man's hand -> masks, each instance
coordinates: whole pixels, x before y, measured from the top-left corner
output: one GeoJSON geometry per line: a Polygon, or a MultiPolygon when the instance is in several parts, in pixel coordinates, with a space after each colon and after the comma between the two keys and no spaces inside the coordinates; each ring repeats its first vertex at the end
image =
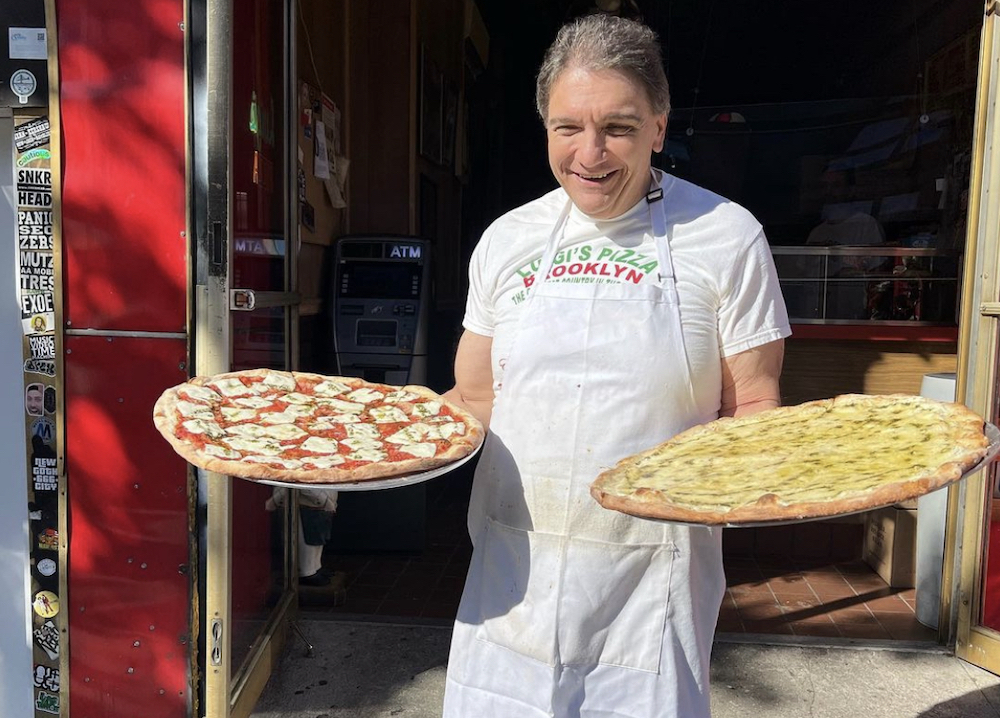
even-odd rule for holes
{"type": "Polygon", "coordinates": [[[780,405],[780,393],[779,380],[783,360],[784,340],[777,340],[723,359],[722,372],[722,394],[720,416],[736,417],[751,414],[780,405]]]}
{"type": "Polygon", "coordinates": [[[467,331],[461,337],[455,359],[454,370],[456,385],[442,396],[465,408],[483,424],[484,429],[488,428],[494,398],[491,360],[492,338],[467,331]]]}

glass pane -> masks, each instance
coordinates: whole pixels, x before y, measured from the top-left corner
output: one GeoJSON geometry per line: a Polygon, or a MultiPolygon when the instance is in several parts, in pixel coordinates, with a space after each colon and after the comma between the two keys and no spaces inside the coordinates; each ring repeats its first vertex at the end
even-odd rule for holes
{"type": "Polygon", "coordinates": [[[774,254],[774,260],[777,271],[780,277],[793,279],[806,278],[824,278],[826,270],[826,257],[819,254],[774,254]]]}
{"type": "MultiPolygon", "coordinates": [[[[984,472],[984,502],[983,563],[981,569],[981,585],[982,591],[979,609],[980,613],[979,620],[981,625],[1000,631],[1000,478],[997,471],[997,464],[993,463],[984,472]]],[[[1000,425],[1000,403],[994,390],[992,413],[988,420],[995,425],[1000,425]]],[[[1000,341],[993,351],[994,360],[1000,366],[1000,341]]]]}
{"type": "Polygon", "coordinates": [[[272,495],[271,487],[233,478],[233,522],[231,568],[232,612],[232,664],[235,672],[245,660],[272,611],[278,603],[285,587],[285,529],[286,512],[279,507],[272,511],[266,510],[265,504],[272,495]]]}
{"type": "Polygon", "coordinates": [[[821,281],[804,282],[788,281],[781,281],[781,287],[790,319],[795,320],[811,320],[824,318],[823,295],[823,285],[821,281]]]}
{"type": "Polygon", "coordinates": [[[231,312],[233,338],[232,371],[259,368],[286,369],[286,321],[287,309],[283,307],[274,307],[247,312],[231,312]]]}
{"type": "MultiPolygon", "coordinates": [[[[982,595],[980,624],[1000,632],[1000,492],[998,492],[996,464],[992,464],[987,470],[985,523],[986,527],[984,534],[984,560],[982,574],[982,595]]],[[[996,422],[998,417],[994,416],[992,421],[996,422]]]]}
{"type": "Polygon", "coordinates": [[[284,3],[280,0],[249,0],[234,3],[233,112],[232,178],[234,189],[232,209],[234,232],[233,255],[233,287],[277,291],[283,290],[285,274],[285,238],[287,211],[285,184],[285,132],[284,3]]]}
{"type": "MultiPolygon", "coordinates": [[[[234,3],[233,64],[233,199],[232,288],[279,292],[286,290],[286,254],[285,131],[284,3],[280,0],[250,0],[234,3]]],[[[231,566],[232,606],[232,664],[235,674],[249,654],[286,587],[286,511],[265,507],[272,495],[272,487],[234,479],[232,498],[233,524],[231,566]]],[[[231,369],[236,370],[260,368],[287,369],[288,309],[278,307],[231,313],[232,339],[231,369]]]]}

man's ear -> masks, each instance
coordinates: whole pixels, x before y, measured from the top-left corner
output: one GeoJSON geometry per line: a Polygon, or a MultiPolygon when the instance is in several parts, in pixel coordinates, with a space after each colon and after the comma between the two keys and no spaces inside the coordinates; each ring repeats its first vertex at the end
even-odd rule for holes
{"type": "Polygon", "coordinates": [[[667,125],[667,116],[665,112],[657,117],[655,121],[657,129],[657,135],[653,144],[653,152],[660,153],[663,149],[665,142],[665,136],[667,125]]]}

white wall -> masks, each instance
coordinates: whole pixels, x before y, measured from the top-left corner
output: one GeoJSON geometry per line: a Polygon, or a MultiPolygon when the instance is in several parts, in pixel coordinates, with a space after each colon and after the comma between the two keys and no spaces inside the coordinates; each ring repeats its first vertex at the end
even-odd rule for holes
{"type": "Polygon", "coordinates": [[[33,697],[30,598],[28,506],[23,379],[22,335],[17,293],[18,273],[13,157],[13,119],[9,109],[0,108],[0,455],[3,459],[4,472],[0,472],[0,612],[0,710],[0,718],[20,718],[33,715],[33,697]]]}

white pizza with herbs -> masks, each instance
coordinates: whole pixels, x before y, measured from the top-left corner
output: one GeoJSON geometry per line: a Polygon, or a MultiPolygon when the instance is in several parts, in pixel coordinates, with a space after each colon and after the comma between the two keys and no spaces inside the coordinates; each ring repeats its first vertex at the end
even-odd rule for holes
{"type": "Polygon", "coordinates": [[[474,452],[483,441],[483,427],[472,415],[426,387],[385,385],[356,378],[260,369],[193,378],[164,392],[154,406],[154,424],[176,452],[194,465],[211,471],[250,479],[308,483],[344,483],[373,480],[423,472],[456,462],[474,452]]]}
{"type": "Polygon", "coordinates": [[[843,395],[834,398],[774,409],[738,418],[722,418],[692,428],[647,451],[624,459],[593,481],[590,494],[604,507],[643,517],[707,525],[734,525],[801,520],[859,512],[919,497],[957,480],[984,458],[989,448],[982,418],[961,404],[940,402],[911,395],[843,395]]]}

